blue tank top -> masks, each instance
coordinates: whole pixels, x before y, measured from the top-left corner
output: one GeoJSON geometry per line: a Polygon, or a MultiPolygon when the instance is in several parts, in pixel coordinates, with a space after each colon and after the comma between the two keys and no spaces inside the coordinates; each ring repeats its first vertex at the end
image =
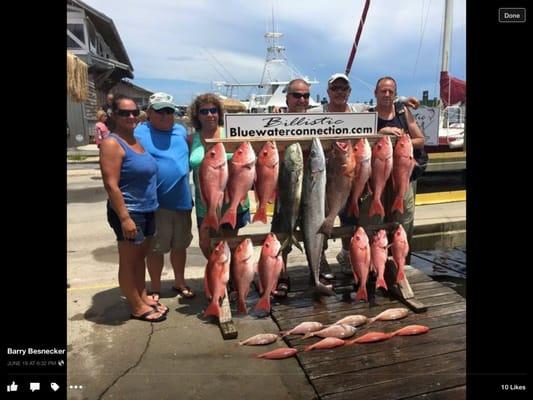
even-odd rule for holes
{"type": "Polygon", "coordinates": [[[147,152],[137,153],[122,139],[118,135],[111,133],[109,137],[115,139],[124,150],[125,154],[121,166],[119,185],[121,191],[128,211],[139,212],[154,212],[158,207],[157,194],[156,190],[157,168],[157,164],[153,157],[147,152]]]}

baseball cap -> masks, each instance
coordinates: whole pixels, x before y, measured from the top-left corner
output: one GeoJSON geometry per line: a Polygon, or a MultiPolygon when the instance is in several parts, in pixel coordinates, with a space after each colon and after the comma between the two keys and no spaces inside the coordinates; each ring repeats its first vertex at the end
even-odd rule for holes
{"type": "Polygon", "coordinates": [[[339,79],[343,79],[344,80],[348,83],[350,82],[348,76],[342,73],[335,73],[329,78],[328,82],[328,86],[332,84],[335,80],[339,79]]]}
{"type": "Polygon", "coordinates": [[[162,92],[158,92],[153,94],[149,97],[149,104],[148,109],[152,108],[158,110],[165,108],[169,108],[176,109],[176,105],[173,104],[173,97],[166,93],[162,92]]]}

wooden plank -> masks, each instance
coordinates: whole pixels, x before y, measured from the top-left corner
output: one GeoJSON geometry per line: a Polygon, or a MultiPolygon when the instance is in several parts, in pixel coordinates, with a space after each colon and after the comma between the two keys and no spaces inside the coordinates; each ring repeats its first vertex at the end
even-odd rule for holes
{"type": "Polygon", "coordinates": [[[466,350],[459,351],[391,365],[343,374],[334,375],[325,379],[316,379],[311,382],[323,399],[347,398],[343,397],[327,396],[348,391],[357,391],[351,393],[351,398],[378,399],[390,398],[395,399],[416,395],[449,387],[455,387],[466,383],[466,350]]]}
{"type": "Polygon", "coordinates": [[[226,289],[224,298],[222,302],[221,308],[221,312],[219,318],[219,327],[221,331],[222,336],[224,340],[233,339],[237,338],[238,332],[236,327],[232,319],[232,317],[227,289],[226,289]]]}
{"type": "Polygon", "coordinates": [[[459,386],[444,390],[440,390],[435,392],[426,393],[418,396],[405,398],[404,400],[466,400],[466,386],[464,385],[459,386]]]}

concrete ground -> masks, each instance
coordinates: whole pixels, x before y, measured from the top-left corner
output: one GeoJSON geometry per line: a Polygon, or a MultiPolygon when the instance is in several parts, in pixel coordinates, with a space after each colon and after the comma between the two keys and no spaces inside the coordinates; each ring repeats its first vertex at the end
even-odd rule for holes
{"type": "MultiPolygon", "coordinates": [[[[278,327],[270,318],[256,319],[250,316],[234,318],[239,334],[239,339],[224,341],[216,324],[203,320],[200,316],[207,303],[203,295],[202,282],[205,260],[199,249],[196,226],[193,226],[194,240],[189,250],[185,278],[197,296],[191,300],[179,299],[172,291],[173,273],[167,256],[163,273],[162,302],[171,308],[166,321],[154,324],[129,319],[128,307],[118,288],[118,257],[114,235],[105,218],[105,196],[99,171],[95,169],[68,169],[67,277],[70,287],[67,292],[68,344],[68,385],[76,385],[78,389],[67,389],[69,399],[281,399],[312,399],[316,394],[294,358],[278,361],[256,359],[252,355],[286,345],[281,341],[267,346],[254,347],[238,346],[238,341],[259,333],[267,332],[278,333],[278,327]]],[[[465,218],[465,202],[416,207],[415,227],[423,232],[423,226],[443,226],[442,222],[460,224],[465,218]]],[[[266,224],[252,224],[241,232],[266,232],[266,224]]],[[[340,249],[340,239],[330,244],[332,250],[340,249]]],[[[250,306],[256,301],[251,297],[250,306]]]]}

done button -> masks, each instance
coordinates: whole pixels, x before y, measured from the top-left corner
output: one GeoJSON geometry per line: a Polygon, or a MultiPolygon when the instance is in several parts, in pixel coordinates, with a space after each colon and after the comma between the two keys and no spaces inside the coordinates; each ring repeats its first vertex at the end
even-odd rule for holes
{"type": "Polygon", "coordinates": [[[526,21],[526,8],[499,8],[499,13],[498,18],[500,23],[522,23],[526,21]]]}

